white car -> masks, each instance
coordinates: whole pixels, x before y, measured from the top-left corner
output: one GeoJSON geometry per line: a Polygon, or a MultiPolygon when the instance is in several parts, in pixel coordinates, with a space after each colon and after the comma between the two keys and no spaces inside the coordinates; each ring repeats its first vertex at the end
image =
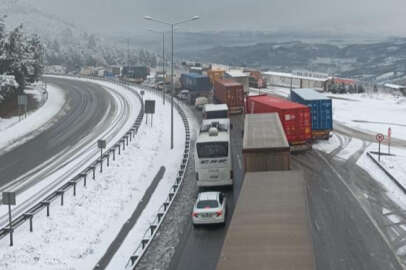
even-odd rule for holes
{"type": "Polygon", "coordinates": [[[192,221],[194,226],[204,224],[225,224],[226,218],[226,199],[224,193],[218,192],[200,192],[193,209],[192,217],[192,221]]]}
{"type": "Polygon", "coordinates": [[[208,104],[208,99],[207,97],[199,96],[201,97],[197,97],[195,101],[195,108],[199,110],[202,110],[205,105],[208,104]]]}
{"type": "Polygon", "coordinates": [[[177,96],[180,100],[185,100],[189,99],[189,91],[187,90],[182,90],[182,92],[181,90],[177,96]]]}

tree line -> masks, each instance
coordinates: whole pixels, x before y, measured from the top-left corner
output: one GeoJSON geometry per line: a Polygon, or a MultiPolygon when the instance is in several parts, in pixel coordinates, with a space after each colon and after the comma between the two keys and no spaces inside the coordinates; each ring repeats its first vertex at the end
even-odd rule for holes
{"type": "Polygon", "coordinates": [[[13,75],[18,84],[17,93],[15,94],[21,94],[23,91],[27,83],[31,83],[38,80],[41,76],[44,68],[43,61],[44,50],[39,36],[35,34],[26,35],[23,31],[23,26],[21,25],[8,32],[6,30],[6,26],[3,18],[0,18],[0,75],[13,75]]]}

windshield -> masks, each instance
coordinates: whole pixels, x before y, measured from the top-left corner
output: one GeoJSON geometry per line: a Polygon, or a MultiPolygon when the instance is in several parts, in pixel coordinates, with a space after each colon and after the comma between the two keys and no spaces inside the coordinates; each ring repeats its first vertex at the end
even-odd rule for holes
{"type": "Polygon", "coordinates": [[[198,143],[196,147],[197,147],[197,151],[199,159],[200,158],[214,158],[227,157],[228,155],[228,142],[210,142],[208,143],[198,143]]]}
{"type": "Polygon", "coordinates": [[[228,118],[228,114],[227,110],[222,110],[224,111],[212,111],[206,112],[206,119],[213,119],[224,118],[228,118]]]}
{"type": "Polygon", "coordinates": [[[202,200],[197,203],[197,207],[198,209],[211,208],[217,208],[218,206],[218,202],[215,200],[202,200]]]}

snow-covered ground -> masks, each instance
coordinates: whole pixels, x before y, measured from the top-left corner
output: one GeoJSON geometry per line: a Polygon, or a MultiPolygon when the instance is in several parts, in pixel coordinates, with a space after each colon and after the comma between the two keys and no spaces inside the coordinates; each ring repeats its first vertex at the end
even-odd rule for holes
{"type": "MultiPolygon", "coordinates": [[[[325,93],[325,95],[333,98],[333,119],[338,122],[346,126],[360,130],[371,134],[382,133],[386,135],[390,126],[392,130],[392,137],[406,140],[406,97],[402,97],[394,95],[377,93],[375,94],[337,94],[325,93]]],[[[261,93],[275,94],[284,97],[289,98],[290,88],[274,87],[269,87],[265,89],[250,89],[250,94],[255,95],[261,93]]]]}
{"type": "MultiPolygon", "coordinates": [[[[383,185],[386,189],[393,201],[400,205],[402,209],[406,209],[406,197],[402,190],[383,172],[381,168],[372,161],[370,157],[368,157],[366,153],[369,151],[378,151],[378,145],[374,143],[369,146],[357,162],[357,165],[361,167],[369,173],[375,180],[383,185]]],[[[389,156],[381,156],[381,162],[390,173],[399,181],[406,187],[406,171],[405,167],[406,161],[406,149],[402,148],[397,148],[391,147],[391,153],[397,155],[393,157],[389,156]]],[[[382,148],[382,151],[387,152],[387,148],[382,148]]]]}
{"type": "Polygon", "coordinates": [[[384,94],[375,94],[371,95],[367,94],[355,94],[333,95],[327,95],[334,97],[333,102],[333,116],[334,120],[352,128],[362,130],[371,133],[383,133],[385,136],[389,127],[391,127],[393,137],[406,140],[406,98],[384,94]]]}
{"type": "Polygon", "coordinates": [[[168,118],[170,107],[168,102],[164,107],[160,102],[159,98],[146,93],[146,98],[157,98],[157,106],[153,126],[146,126],[144,121],[136,137],[126,151],[101,174],[96,176],[96,181],[88,180],[88,185],[86,189],[78,185],[78,195],[74,198],[70,191],[65,196],[65,204],[62,208],[57,200],[51,206],[51,217],[46,217],[44,212],[34,218],[34,232],[30,233],[26,224],[16,230],[15,235],[15,244],[13,248],[8,247],[8,238],[0,239],[0,269],[89,269],[93,268],[122,226],[131,215],[151,182],[161,166],[166,166],[166,171],[164,176],[136,225],[110,265],[111,269],[122,269],[158,209],[165,199],[179,169],[184,146],[185,131],[180,116],[175,112],[175,150],[169,151],[169,123],[168,118]]]}
{"type": "MultiPolygon", "coordinates": [[[[19,121],[18,117],[14,117],[7,119],[0,118],[0,154],[13,148],[21,144],[37,135],[44,130],[52,126],[52,120],[55,116],[62,108],[65,102],[65,95],[62,89],[49,85],[48,88],[48,98],[47,102],[37,110],[24,119],[19,121]]],[[[40,93],[36,90],[26,90],[26,92],[35,93],[34,95],[37,99],[41,99],[40,93]]]]}

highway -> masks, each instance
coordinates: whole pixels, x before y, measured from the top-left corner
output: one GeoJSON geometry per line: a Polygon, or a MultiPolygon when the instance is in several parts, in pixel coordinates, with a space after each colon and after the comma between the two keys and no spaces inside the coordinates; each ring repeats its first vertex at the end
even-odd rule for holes
{"type": "Polygon", "coordinates": [[[58,154],[70,150],[83,139],[88,138],[89,134],[97,135],[96,127],[101,130],[103,126],[97,127],[102,119],[103,125],[108,126],[112,120],[116,106],[113,97],[106,91],[100,91],[100,86],[94,84],[71,80],[48,78],[48,82],[57,86],[65,91],[67,98],[66,103],[61,112],[57,115],[53,125],[51,127],[27,142],[0,156],[0,173],[1,177],[0,182],[0,188],[11,182],[20,176],[24,175],[26,176],[18,181],[25,181],[30,175],[26,173],[40,165],[48,162],[58,154]],[[105,111],[109,111],[108,116],[105,120],[105,111]]]}
{"type": "MultiPolygon", "coordinates": [[[[339,160],[333,157],[352,139],[347,137],[338,150],[329,155],[315,151],[294,155],[292,162],[293,169],[304,170],[307,184],[312,233],[317,269],[324,270],[349,269],[360,270],[403,269],[389,246],[387,239],[395,234],[406,233],[398,228],[386,227],[381,224],[388,224],[388,218],[381,213],[383,208],[395,211],[399,208],[388,198],[386,192],[364,171],[354,164],[363,151],[359,151],[346,161],[339,160]]],[[[137,269],[164,269],[177,270],[196,269],[215,270],[217,262],[226,233],[228,227],[193,228],[190,215],[197,190],[193,173],[194,169],[192,165],[188,170],[189,179],[185,183],[170,212],[162,227],[159,235],[152,243],[137,269]]],[[[228,209],[231,213],[237,200],[243,177],[243,172],[241,166],[241,116],[232,116],[233,128],[232,133],[233,159],[233,167],[235,175],[235,185],[232,191],[227,191],[228,209]]],[[[193,113],[198,123],[201,115],[193,113]]],[[[227,226],[230,222],[230,216],[227,216],[227,226]]],[[[363,149],[369,145],[365,142],[363,149]]]]}
{"type": "MultiPolygon", "coordinates": [[[[19,214],[27,207],[44,196],[47,192],[60,186],[63,181],[67,182],[74,172],[93,160],[98,152],[95,141],[102,136],[108,142],[114,141],[116,137],[122,135],[135,119],[138,108],[131,108],[130,103],[126,98],[116,91],[111,90],[94,83],[83,81],[48,77],[48,82],[64,90],[66,94],[66,103],[53,121],[52,126],[25,143],[0,156],[0,192],[4,190],[11,191],[16,191],[18,195],[29,189],[32,194],[22,197],[25,199],[20,199],[14,213],[19,214]],[[46,186],[39,188],[42,181],[49,178],[46,186]],[[35,189],[35,193],[30,188],[35,189]]],[[[0,213],[0,226],[7,220],[6,213],[0,213]]],[[[134,99],[138,101],[134,94],[134,99]]]]}

